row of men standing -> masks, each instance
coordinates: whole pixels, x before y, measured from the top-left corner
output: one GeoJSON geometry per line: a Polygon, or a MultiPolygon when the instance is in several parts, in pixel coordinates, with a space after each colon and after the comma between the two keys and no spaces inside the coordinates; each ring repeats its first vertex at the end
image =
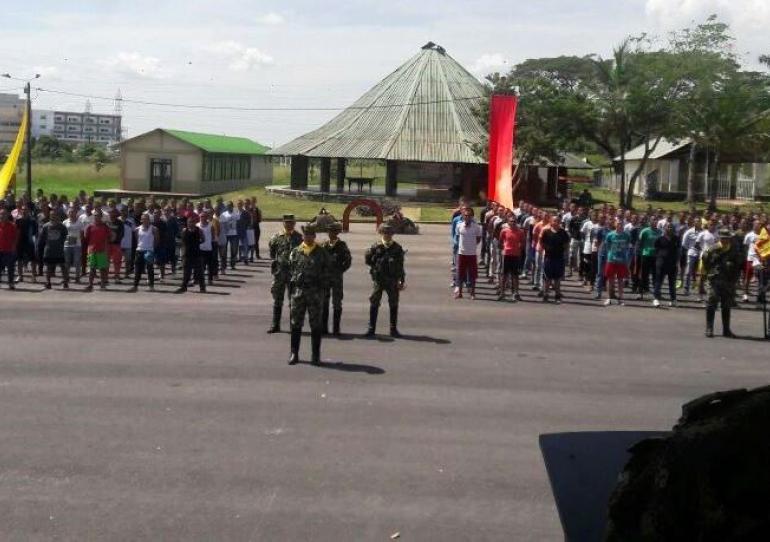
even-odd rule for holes
{"type": "MultiPolygon", "coordinates": [[[[289,365],[298,363],[302,329],[307,314],[311,331],[312,365],[320,364],[321,337],[329,332],[329,305],[332,304],[332,334],[338,337],[341,333],[342,304],[344,295],[344,274],[351,268],[352,256],[346,243],[338,237],[343,227],[338,223],[333,223],[328,228],[329,239],[321,244],[316,243],[316,227],[312,225],[303,226],[301,234],[295,230],[296,221],[293,215],[283,215],[283,231],[273,236],[269,243],[271,263],[273,308],[272,326],[267,330],[270,334],[279,332],[284,301],[287,294],[290,302],[291,350],[289,365]]],[[[375,337],[379,308],[383,293],[387,294],[390,308],[390,336],[401,337],[397,327],[398,319],[399,293],[405,288],[404,249],[393,240],[393,228],[384,224],[380,229],[382,239],[367,250],[365,258],[373,283],[373,289],[370,299],[370,315],[366,336],[375,337]]]]}

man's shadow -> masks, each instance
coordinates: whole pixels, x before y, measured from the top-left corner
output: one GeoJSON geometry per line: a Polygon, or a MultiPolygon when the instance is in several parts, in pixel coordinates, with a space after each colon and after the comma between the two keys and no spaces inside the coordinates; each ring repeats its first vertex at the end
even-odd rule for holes
{"type": "Polygon", "coordinates": [[[352,364],[340,362],[332,362],[322,361],[318,364],[314,365],[307,361],[300,361],[299,364],[309,365],[315,367],[326,369],[336,370],[345,372],[364,373],[372,375],[377,375],[384,374],[386,371],[380,367],[362,364],[352,364]]]}

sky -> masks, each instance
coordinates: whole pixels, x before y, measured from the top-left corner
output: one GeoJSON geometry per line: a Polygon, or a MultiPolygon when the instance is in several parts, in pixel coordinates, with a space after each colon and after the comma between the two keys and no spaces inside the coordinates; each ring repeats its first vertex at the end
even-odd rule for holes
{"type": "MultiPolygon", "coordinates": [[[[770,25],[770,0],[541,0],[533,2],[489,0],[368,0],[324,2],[313,0],[254,1],[236,0],[142,0],[78,1],[29,0],[4,6],[4,31],[0,46],[0,72],[23,78],[38,73],[42,76],[33,83],[33,108],[84,111],[87,98],[68,94],[88,95],[93,112],[112,113],[118,89],[125,100],[160,102],[162,106],[123,102],[124,136],[129,137],[159,127],[244,136],[274,147],[319,126],[334,116],[335,111],[252,111],[196,110],[175,107],[180,104],[266,108],[344,108],[413,55],[429,40],[442,45],[449,54],[479,78],[492,71],[502,71],[528,58],[591,53],[607,56],[625,36],[645,32],[659,37],[714,13],[731,25],[738,53],[752,66],[760,53],[770,53],[766,33],[770,25]]],[[[20,92],[22,83],[0,78],[0,92],[20,92]]]]}

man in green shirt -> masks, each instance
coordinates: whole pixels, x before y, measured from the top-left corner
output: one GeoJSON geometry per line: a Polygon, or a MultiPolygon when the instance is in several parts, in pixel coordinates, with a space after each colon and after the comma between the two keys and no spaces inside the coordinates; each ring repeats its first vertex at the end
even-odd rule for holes
{"type": "Polygon", "coordinates": [[[638,252],[640,259],[640,290],[638,299],[643,301],[645,292],[649,292],[650,280],[651,275],[654,284],[655,268],[655,242],[660,235],[655,223],[651,221],[641,230],[638,243],[638,252]]]}

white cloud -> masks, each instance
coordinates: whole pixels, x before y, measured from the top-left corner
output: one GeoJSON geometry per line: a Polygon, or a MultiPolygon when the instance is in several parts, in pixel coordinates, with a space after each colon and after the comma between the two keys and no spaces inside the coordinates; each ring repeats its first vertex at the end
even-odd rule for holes
{"type": "Polygon", "coordinates": [[[471,68],[471,71],[480,75],[486,75],[493,72],[500,71],[506,71],[509,66],[508,60],[501,53],[484,53],[474,63],[471,68]]]}
{"type": "Polygon", "coordinates": [[[229,69],[236,71],[247,71],[260,66],[273,64],[274,60],[272,56],[254,47],[247,47],[235,41],[230,40],[214,44],[207,49],[228,59],[229,63],[229,69]]]}
{"type": "Polygon", "coordinates": [[[160,79],[170,76],[162,69],[161,62],[158,58],[151,56],[146,56],[136,52],[122,52],[111,58],[101,61],[102,65],[115,71],[123,74],[141,78],[160,79]]]}
{"type": "Polygon", "coordinates": [[[258,24],[272,26],[279,25],[285,23],[285,17],[277,12],[271,12],[257,17],[255,20],[258,24]]]}

